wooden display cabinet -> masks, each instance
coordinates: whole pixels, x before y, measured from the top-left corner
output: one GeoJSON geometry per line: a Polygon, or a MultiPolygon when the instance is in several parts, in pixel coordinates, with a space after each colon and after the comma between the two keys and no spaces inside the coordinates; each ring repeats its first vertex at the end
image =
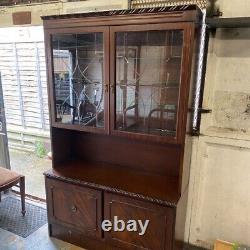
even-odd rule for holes
{"type": "Polygon", "coordinates": [[[181,249],[184,233],[185,219],[188,189],[188,176],[191,151],[190,125],[192,115],[193,87],[197,58],[198,38],[202,12],[195,6],[174,7],[113,11],[43,17],[45,34],[50,113],[51,117],[51,134],[53,157],[53,169],[45,173],[49,231],[50,235],[90,249],[145,249],[160,250],[181,249]],[[137,232],[104,232],[100,226],[104,219],[113,220],[114,215],[126,221],[133,219],[150,220],[146,233],[140,237],[137,232]]]}

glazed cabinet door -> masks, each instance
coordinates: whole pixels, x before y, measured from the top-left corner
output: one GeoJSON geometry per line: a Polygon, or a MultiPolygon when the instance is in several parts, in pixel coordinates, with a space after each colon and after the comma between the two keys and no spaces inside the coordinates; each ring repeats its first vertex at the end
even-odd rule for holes
{"type": "Polygon", "coordinates": [[[111,57],[110,77],[111,83],[111,132],[115,134],[128,136],[136,138],[145,138],[160,141],[179,142],[181,137],[181,131],[185,129],[185,121],[187,110],[187,103],[189,88],[189,78],[191,66],[190,58],[192,30],[191,24],[166,24],[139,25],[134,25],[111,27],[110,45],[111,57]]]}
{"type": "Polygon", "coordinates": [[[48,66],[50,98],[51,114],[52,126],[101,133],[108,133],[108,121],[109,63],[109,27],[93,27],[91,28],[80,28],[48,30],[46,32],[48,66]]]}
{"type": "MultiPolygon", "coordinates": [[[[113,224],[112,230],[104,233],[105,239],[111,244],[124,249],[129,249],[168,250],[173,249],[173,239],[174,219],[175,213],[174,209],[153,204],[149,202],[140,201],[135,199],[109,193],[105,193],[104,202],[104,216],[106,220],[110,220],[113,224]],[[122,231],[115,231],[114,221],[116,216],[117,221],[122,219],[126,224],[126,228],[122,231]],[[145,227],[146,220],[149,220],[146,230],[143,231],[139,225],[139,219],[145,227]],[[132,220],[136,221],[136,232],[134,227],[127,227],[130,221],[132,220]]],[[[121,228],[121,224],[119,223],[117,228],[121,228]]]]}
{"type": "Polygon", "coordinates": [[[102,211],[102,198],[101,191],[96,190],[83,187],[47,178],[46,179],[46,188],[48,208],[48,213],[49,223],[54,223],[71,228],[78,231],[91,236],[101,237],[102,233],[101,231],[102,211]]]}

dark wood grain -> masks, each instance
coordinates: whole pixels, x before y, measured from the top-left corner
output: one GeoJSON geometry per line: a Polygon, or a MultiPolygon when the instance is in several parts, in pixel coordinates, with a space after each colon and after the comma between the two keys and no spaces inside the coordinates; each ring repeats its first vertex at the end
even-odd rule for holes
{"type": "Polygon", "coordinates": [[[107,243],[104,239],[95,238],[88,236],[81,232],[76,229],[73,229],[69,227],[53,223],[55,224],[50,224],[51,232],[51,236],[76,245],[83,247],[84,249],[93,250],[122,250],[122,249],[107,243]]]}
{"type": "Polygon", "coordinates": [[[109,27],[77,27],[72,29],[68,28],[58,29],[52,29],[45,32],[45,37],[47,70],[48,88],[49,96],[50,118],[50,122],[53,127],[64,128],[81,131],[86,131],[96,133],[109,134],[109,91],[104,91],[104,128],[99,128],[88,126],[83,126],[79,124],[64,124],[57,121],[56,106],[56,102],[54,84],[54,75],[53,52],[52,43],[51,41],[53,34],[67,34],[72,33],[76,34],[87,33],[93,33],[98,32],[103,33],[104,41],[103,47],[104,51],[104,65],[103,88],[104,90],[107,83],[109,85],[109,27]]]}
{"type": "Polygon", "coordinates": [[[180,5],[178,6],[166,6],[162,7],[144,8],[129,9],[115,10],[103,11],[95,12],[75,13],[71,14],[57,15],[44,16],[40,17],[44,20],[65,19],[79,18],[84,17],[84,18],[91,17],[97,18],[98,17],[112,16],[112,17],[116,16],[116,18],[119,16],[130,15],[130,19],[133,15],[141,16],[143,14],[157,14],[164,13],[164,14],[168,13],[172,14],[175,12],[181,12],[190,13],[190,11],[197,11],[200,9],[195,5],[180,5]]]}
{"type": "Polygon", "coordinates": [[[73,154],[72,149],[70,146],[72,143],[72,139],[71,134],[72,134],[70,130],[64,130],[56,129],[52,127],[51,130],[51,140],[53,152],[52,161],[52,165],[53,167],[62,162],[64,162],[69,159],[70,159],[72,154],[73,154]]]}
{"type": "Polygon", "coordinates": [[[182,176],[188,176],[191,156],[191,143],[186,134],[190,132],[192,115],[193,93],[197,63],[197,47],[200,27],[201,13],[195,6],[157,9],[155,8],[139,10],[128,10],[98,13],[78,14],[48,17],[44,18],[47,71],[51,128],[51,134],[53,157],[53,169],[46,172],[45,177],[48,212],[49,235],[73,243],[91,250],[100,249],[135,249],[170,250],[183,248],[184,233],[188,192],[188,179],[182,176]],[[169,66],[175,75],[174,67],[181,68],[181,81],[180,88],[173,95],[173,99],[178,100],[177,122],[176,136],[159,136],[121,131],[115,130],[115,94],[114,89],[116,69],[115,64],[115,33],[121,31],[146,31],[149,30],[183,30],[183,43],[182,60],[169,66]],[[104,32],[104,83],[106,87],[105,96],[105,127],[100,129],[71,124],[62,124],[56,121],[51,38],[53,34],[78,33],[84,32],[104,32]],[[151,220],[150,228],[143,237],[129,232],[117,233],[113,232],[105,233],[100,228],[101,221],[105,218],[113,220],[114,215],[126,220],[133,219],[151,220]]]}
{"type": "Polygon", "coordinates": [[[125,249],[155,249],[159,250],[170,249],[172,248],[175,211],[174,209],[169,208],[151,204],[125,197],[121,197],[114,194],[105,193],[104,198],[104,215],[107,220],[113,221],[115,215],[122,220],[126,222],[129,220],[140,220],[144,223],[147,219],[149,222],[148,227],[146,232],[143,236],[139,236],[137,232],[116,232],[112,230],[109,232],[105,232],[105,238],[107,238],[108,242],[113,242],[116,246],[121,247],[125,249]]]}
{"type": "MultiPolygon", "coordinates": [[[[122,250],[122,248],[119,248],[110,244],[109,244],[103,240],[98,239],[94,239],[86,236],[80,232],[70,229],[72,228],[63,227],[57,224],[51,224],[52,233],[53,237],[55,237],[71,243],[74,244],[78,245],[84,248],[84,249],[95,250],[122,250]]],[[[187,244],[187,243],[183,244],[183,242],[176,242],[175,247],[174,245],[174,250],[206,250],[203,248],[199,247],[187,244]]]]}
{"type": "Polygon", "coordinates": [[[180,145],[149,143],[146,141],[131,140],[127,138],[121,138],[117,136],[110,136],[76,132],[72,134],[72,142],[71,147],[74,153],[74,158],[80,159],[83,161],[96,161],[109,163],[125,167],[128,169],[147,173],[173,176],[179,176],[178,168],[180,161],[182,149],[180,145]]]}
{"type": "Polygon", "coordinates": [[[63,182],[52,180],[47,180],[48,197],[47,198],[52,204],[50,212],[51,217],[49,221],[60,223],[66,225],[70,227],[76,228],[81,231],[88,235],[94,235],[100,237],[102,236],[101,228],[102,214],[101,210],[102,200],[101,192],[99,191],[70,184],[66,184],[63,182]]]}
{"type": "Polygon", "coordinates": [[[115,86],[115,61],[115,36],[116,32],[136,31],[159,30],[183,30],[184,36],[183,51],[181,70],[181,80],[179,90],[178,101],[177,122],[177,126],[176,136],[161,136],[146,134],[136,134],[131,132],[119,131],[115,129],[115,91],[111,91],[110,100],[111,100],[110,109],[110,120],[111,134],[125,137],[133,139],[146,139],[149,141],[158,142],[166,142],[176,144],[184,144],[186,131],[187,115],[188,109],[189,101],[189,91],[191,74],[193,47],[193,42],[195,23],[186,22],[181,22],[179,23],[162,23],[156,24],[138,25],[134,25],[112,26],[110,29],[110,86],[115,86]]]}
{"type": "Polygon", "coordinates": [[[175,9],[167,8],[166,11],[158,11],[162,8],[154,8],[146,9],[142,12],[140,12],[140,8],[138,11],[132,9],[133,14],[129,11],[123,10],[124,14],[119,14],[119,11],[111,11],[109,15],[103,15],[100,13],[96,16],[91,13],[87,13],[56,16],[47,17],[43,17],[44,21],[43,22],[46,29],[54,28],[69,27],[81,27],[85,26],[90,27],[90,26],[115,25],[141,24],[158,23],[163,22],[168,23],[185,22],[189,22],[200,23],[202,19],[202,13],[200,9],[196,6],[191,6],[193,7],[185,6],[188,8],[183,9],[181,5],[179,9],[176,5],[175,9]],[[116,13],[118,15],[112,15],[116,13]]]}
{"type": "Polygon", "coordinates": [[[70,181],[78,180],[82,184],[106,190],[116,190],[121,192],[124,191],[130,193],[138,194],[138,198],[141,195],[146,197],[150,197],[174,204],[177,204],[180,195],[178,192],[178,178],[173,176],[151,175],[142,172],[138,172],[115,165],[98,162],[85,162],[72,160],[61,165],[44,174],[53,178],[57,178],[70,181]]]}

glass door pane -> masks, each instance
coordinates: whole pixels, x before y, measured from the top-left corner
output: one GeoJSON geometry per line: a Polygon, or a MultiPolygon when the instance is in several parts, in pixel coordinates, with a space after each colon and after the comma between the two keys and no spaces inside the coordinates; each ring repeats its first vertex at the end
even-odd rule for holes
{"type": "Polygon", "coordinates": [[[68,34],[56,34],[52,36],[53,63],[54,90],[56,110],[56,121],[65,124],[79,124],[83,126],[88,126],[102,128],[104,127],[104,71],[104,52],[103,33],[98,32],[96,33],[68,34]]]}
{"type": "Polygon", "coordinates": [[[115,129],[117,130],[137,133],[150,134],[164,136],[176,136],[176,131],[177,117],[181,69],[183,45],[183,30],[158,30],[156,31],[115,32],[116,52],[116,71],[115,100],[116,104],[115,111],[115,129]]]}

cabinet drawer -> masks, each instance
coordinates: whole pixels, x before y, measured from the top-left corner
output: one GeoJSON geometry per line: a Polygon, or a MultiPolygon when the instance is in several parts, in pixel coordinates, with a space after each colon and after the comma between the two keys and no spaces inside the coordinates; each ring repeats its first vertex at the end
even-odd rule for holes
{"type": "Polygon", "coordinates": [[[109,220],[113,222],[116,215],[119,220],[127,221],[130,220],[141,220],[144,224],[146,220],[149,220],[149,223],[144,235],[139,235],[140,230],[137,232],[131,232],[126,230],[122,232],[115,232],[113,227],[111,231],[105,233],[105,238],[111,243],[116,245],[125,249],[140,249],[163,250],[168,250],[172,249],[173,245],[173,234],[175,211],[173,208],[166,207],[149,203],[126,197],[108,193],[105,193],[104,204],[104,211],[105,219],[109,220]]]}
{"type": "Polygon", "coordinates": [[[48,205],[48,212],[50,221],[62,224],[73,227],[87,234],[101,237],[101,224],[102,218],[101,205],[102,207],[101,200],[102,195],[100,191],[94,190],[76,185],[71,184],[56,180],[46,178],[47,199],[48,205]]]}

